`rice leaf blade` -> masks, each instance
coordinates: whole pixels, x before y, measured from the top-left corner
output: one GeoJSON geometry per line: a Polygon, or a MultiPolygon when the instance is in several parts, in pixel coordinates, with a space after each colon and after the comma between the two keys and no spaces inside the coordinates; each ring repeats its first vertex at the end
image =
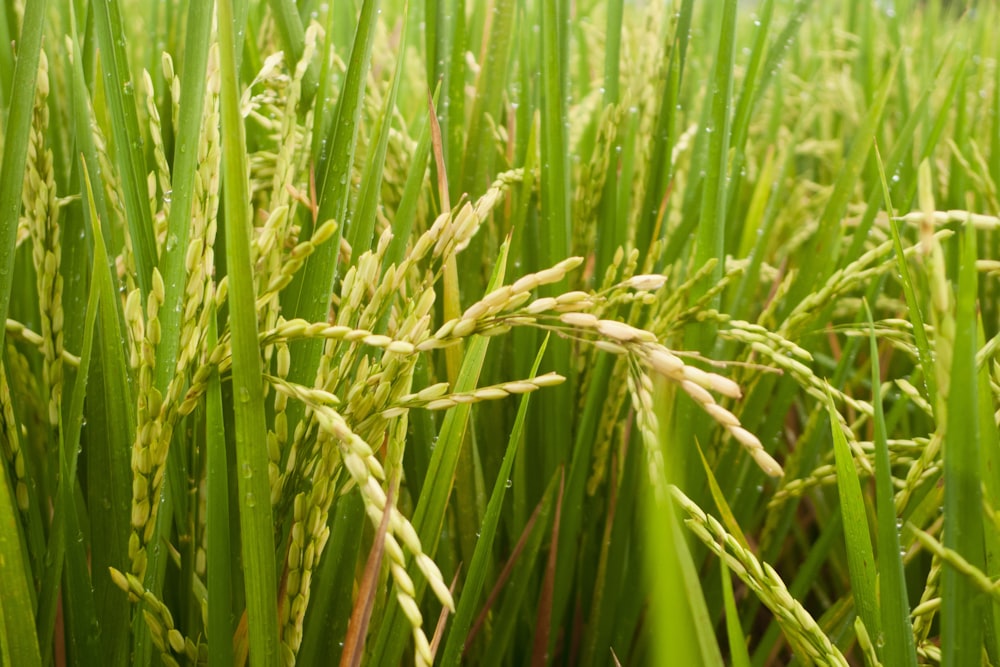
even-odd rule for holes
{"type": "Polygon", "coordinates": [[[128,366],[121,342],[124,338],[122,305],[114,281],[89,176],[89,170],[84,163],[82,168],[85,184],[86,204],[85,208],[94,244],[92,285],[99,295],[96,301],[97,336],[95,360],[89,371],[86,413],[91,432],[102,433],[104,437],[94,438],[93,445],[88,451],[88,507],[100,507],[104,510],[91,513],[91,564],[94,572],[100,573],[93,579],[97,612],[105,627],[104,659],[110,664],[120,664],[129,658],[128,603],[125,593],[106,574],[111,567],[126,572],[130,564],[127,547],[130,531],[131,474],[129,459],[136,419],[128,366]]]}
{"type": "MultiPolygon", "coordinates": [[[[212,639],[209,643],[209,662],[222,665],[233,664],[233,657],[232,590],[233,584],[230,572],[233,556],[229,540],[230,512],[229,502],[230,496],[228,474],[229,469],[225,440],[221,383],[218,372],[214,370],[209,378],[206,396],[205,420],[206,442],[206,561],[208,576],[208,603],[207,634],[212,639]]],[[[209,315],[206,344],[213,348],[218,342],[216,317],[209,315]]]]}
{"type": "Polygon", "coordinates": [[[221,87],[220,92],[222,130],[227,273],[229,280],[229,319],[232,342],[232,377],[234,397],[236,456],[242,553],[244,567],[251,662],[261,665],[279,664],[278,620],[275,599],[277,584],[269,485],[263,388],[252,265],[250,259],[250,235],[251,215],[244,126],[240,112],[233,16],[233,0],[218,0],[221,87]]]}
{"type": "MultiPolygon", "coordinates": [[[[12,97],[7,113],[2,158],[0,162],[0,322],[6,322],[8,315],[14,276],[13,272],[16,235],[21,207],[22,177],[27,157],[46,4],[45,0],[40,0],[26,5],[13,78],[13,86],[21,94],[12,97]]],[[[4,341],[6,328],[0,328],[0,346],[4,341]]]]}
{"type": "Polygon", "coordinates": [[[874,323],[867,302],[864,304],[870,330],[870,356],[874,413],[874,428],[876,495],[876,517],[878,544],[878,588],[880,607],[882,636],[873,635],[883,661],[887,664],[917,666],[917,656],[910,616],[910,609],[899,535],[899,527],[901,520],[897,518],[885,417],[883,412],[878,351],[874,323]]]}
{"type": "Polygon", "coordinates": [[[837,484],[840,497],[848,564],[855,604],[859,615],[870,636],[877,637],[881,632],[881,622],[877,597],[876,561],[869,531],[867,514],[861,488],[859,476],[834,406],[832,396],[828,395],[827,408],[832,429],[837,475],[837,484]]]}
{"type": "Polygon", "coordinates": [[[745,637],[739,621],[739,614],[737,609],[729,570],[724,559],[720,559],[720,569],[723,585],[727,632],[731,656],[732,667],[750,667],[751,663],[745,637]]]}
{"type": "Polygon", "coordinates": [[[24,540],[13,489],[8,475],[4,470],[0,476],[0,569],[5,584],[0,590],[0,615],[3,621],[3,648],[9,665],[23,664],[30,667],[42,664],[37,631],[35,627],[35,603],[30,579],[31,575],[29,564],[22,557],[24,540]]]}
{"type": "MultiPolygon", "coordinates": [[[[287,318],[298,317],[314,322],[327,320],[330,301],[338,275],[341,240],[348,222],[349,197],[359,122],[364,98],[365,83],[370,65],[379,0],[364,0],[348,67],[331,132],[330,157],[324,173],[317,174],[318,198],[317,225],[330,220],[336,221],[337,229],[332,238],[318,247],[282,294],[282,306],[287,318]]],[[[314,381],[323,345],[322,340],[305,340],[294,355],[289,380],[294,383],[310,386],[314,381]]],[[[289,405],[289,428],[294,429],[302,414],[302,408],[296,401],[289,405]]],[[[315,231],[306,225],[302,231],[303,235],[315,231]]]]}
{"type": "Polygon", "coordinates": [[[106,84],[104,90],[110,113],[112,134],[116,145],[116,155],[124,198],[128,227],[134,250],[137,278],[145,302],[151,288],[152,270],[158,264],[152,219],[146,195],[145,161],[136,108],[135,89],[125,48],[127,36],[118,0],[99,0],[93,4],[95,30],[106,84]]]}
{"type": "Polygon", "coordinates": [[[469,120],[463,162],[461,187],[463,192],[473,196],[481,194],[489,184],[488,170],[492,162],[495,144],[487,115],[496,120],[502,94],[506,87],[510,49],[515,30],[514,23],[515,0],[496,0],[490,20],[490,30],[485,48],[485,60],[476,82],[476,91],[469,120]]]}
{"type": "MultiPolygon", "coordinates": [[[[984,548],[978,417],[978,391],[975,360],[976,348],[976,313],[977,279],[975,264],[976,256],[976,232],[971,224],[966,224],[962,234],[961,259],[955,316],[955,337],[949,393],[947,397],[947,428],[944,447],[944,547],[954,551],[980,570],[984,568],[984,548]]],[[[945,567],[942,576],[942,603],[941,616],[942,666],[949,667],[977,663],[980,659],[983,646],[983,597],[963,574],[950,567],[945,567]]]]}
{"type": "MultiPolygon", "coordinates": [[[[990,401],[980,401],[978,408],[982,463],[981,466],[984,471],[996,470],[1000,462],[1000,437],[990,401]]],[[[1000,574],[1000,532],[994,529],[995,524],[988,513],[984,512],[985,574],[995,581],[1000,574]]],[[[990,655],[1000,655],[1000,601],[993,599],[992,604],[992,624],[986,628],[987,650],[990,655]]],[[[983,489],[986,506],[990,508],[1000,507],[1000,479],[995,475],[983,475],[983,489]]],[[[989,396],[991,389],[988,369],[984,366],[977,372],[979,396],[989,396]]],[[[982,336],[982,322],[980,318],[978,330],[982,336]]]]}
{"type": "MultiPolygon", "coordinates": [[[[525,419],[530,398],[530,393],[522,397],[504,456],[483,520],[472,561],[469,566],[462,591],[441,660],[442,665],[456,665],[460,663],[465,642],[489,567],[488,559],[494,543],[504,499],[509,486],[512,467],[524,434],[525,419]]],[[[547,338],[540,347],[531,371],[531,378],[536,375],[547,345],[547,338]]]]}
{"type": "MultiPolygon", "coordinates": [[[[371,247],[375,226],[376,214],[383,178],[386,154],[395,107],[403,72],[404,58],[399,58],[393,75],[389,93],[386,97],[378,127],[376,147],[366,166],[363,178],[363,190],[348,235],[348,241],[352,251],[353,262],[371,247]]],[[[405,52],[408,23],[404,17],[398,46],[400,53],[405,52]]],[[[408,13],[408,2],[404,12],[408,13]]]]}

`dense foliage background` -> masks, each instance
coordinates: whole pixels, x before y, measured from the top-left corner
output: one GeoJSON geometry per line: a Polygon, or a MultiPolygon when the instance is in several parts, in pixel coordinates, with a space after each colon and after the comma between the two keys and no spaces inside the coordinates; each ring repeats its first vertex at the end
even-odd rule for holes
{"type": "Polygon", "coordinates": [[[609,664],[1000,664],[1000,476],[997,261],[1000,219],[1000,10],[995,3],[896,2],[535,0],[300,0],[26,0],[0,8],[0,72],[0,446],[0,664],[96,664],[609,664]]]}

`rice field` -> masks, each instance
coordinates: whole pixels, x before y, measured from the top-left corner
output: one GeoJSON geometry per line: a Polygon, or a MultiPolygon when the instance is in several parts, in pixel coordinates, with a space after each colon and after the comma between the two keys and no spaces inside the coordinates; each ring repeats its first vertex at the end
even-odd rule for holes
{"type": "Polygon", "coordinates": [[[0,665],[733,665],[1000,665],[1000,293],[1000,5],[960,1],[662,0],[215,0],[10,0],[1,10],[0,89],[0,512],[0,665]]]}

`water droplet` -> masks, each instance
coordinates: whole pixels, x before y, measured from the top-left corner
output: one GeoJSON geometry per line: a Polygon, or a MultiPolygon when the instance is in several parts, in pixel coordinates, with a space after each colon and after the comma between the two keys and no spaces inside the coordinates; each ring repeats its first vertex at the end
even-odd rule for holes
{"type": "Polygon", "coordinates": [[[245,403],[250,403],[250,397],[249,390],[245,387],[240,387],[238,393],[239,398],[240,402],[245,403]]]}
{"type": "Polygon", "coordinates": [[[508,489],[512,487],[512,481],[511,479],[507,479],[505,485],[508,489]]]}
{"type": "Polygon", "coordinates": [[[245,505],[249,508],[255,507],[256,502],[253,494],[248,492],[245,496],[245,505]]]}
{"type": "Polygon", "coordinates": [[[253,474],[252,467],[248,462],[244,462],[242,466],[242,470],[244,478],[248,479],[252,478],[253,474]]]}

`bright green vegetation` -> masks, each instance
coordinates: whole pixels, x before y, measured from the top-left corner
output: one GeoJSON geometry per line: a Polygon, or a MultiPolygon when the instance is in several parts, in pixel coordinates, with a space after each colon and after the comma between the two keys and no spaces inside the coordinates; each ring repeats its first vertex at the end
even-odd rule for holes
{"type": "Polygon", "coordinates": [[[254,0],[17,0],[0,9],[0,68],[0,665],[254,664],[705,665],[1000,665],[1000,445],[996,410],[1000,393],[1000,45],[998,3],[881,2],[538,0],[254,0]]]}

